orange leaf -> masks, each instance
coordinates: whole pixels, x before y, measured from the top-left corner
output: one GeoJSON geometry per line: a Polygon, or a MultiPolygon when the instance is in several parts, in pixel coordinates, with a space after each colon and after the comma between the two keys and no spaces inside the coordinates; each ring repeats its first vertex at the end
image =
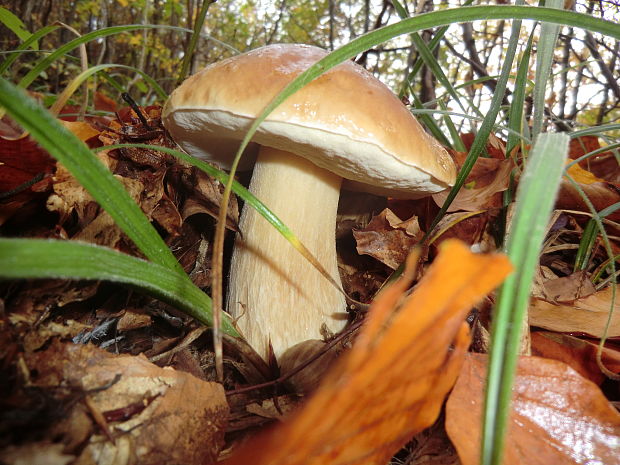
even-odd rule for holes
{"type": "MultiPolygon", "coordinates": [[[[587,185],[592,184],[596,182],[605,182],[604,180],[597,177],[592,173],[582,168],[577,164],[573,164],[568,168],[567,173],[578,183],[587,185]]],[[[566,163],[570,163],[569,159],[566,163]]]]}
{"type": "MultiPolygon", "coordinates": [[[[618,446],[620,439],[620,415],[610,404],[595,384],[583,378],[569,366],[557,361],[534,357],[520,357],[513,392],[513,407],[507,434],[505,450],[502,463],[514,465],[581,464],[618,464],[618,446]]],[[[477,465],[479,461],[479,451],[484,382],[487,368],[487,355],[468,353],[462,371],[446,405],[446,429],[458,452],[463,465],[477,465]]]]}
{"type": "Polygon", "coordinates": [[[86,141],[90,139],[99,135],[101,131],[97,130],[87,122],[79,121],[68,121],[60,120],[61,123],[77,137],[82,141],[86,141]]]}
{"type": "Polygon", "coordinates": [[[281,465],[306,465],[383,464],[415,434],[431,425],[437,417],[444,399],[454,382],[469,342],[468,327],[463,321],[472,306],[501,282],[512,268],[504,255],[476,255],[460,242],[452,240],[442,244],[439,256],[411,295],[405,294],[413,270],[409,269],[401,279],[381,293],[371,307],[367,320],[353,348],[335,364],[312,397],[287,422],[257,436],[238,451],[226,464],[281,465]]]}

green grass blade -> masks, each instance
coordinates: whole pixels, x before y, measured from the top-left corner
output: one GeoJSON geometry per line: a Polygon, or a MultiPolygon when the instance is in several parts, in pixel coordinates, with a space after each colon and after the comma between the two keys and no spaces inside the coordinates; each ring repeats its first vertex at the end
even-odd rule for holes
{"type": "Polygon", "coordinates": [[[464,153],[467,149],[461,138],[457,128],[456,127],[449,116],[447,108],[445,103],[441,99],[438,103],[442,111],[444,112],[443,116],[443,120],[452,140],[452,144],[451,147],[456,150],[464,153]]]}
{"type": "Polygon", "coordinates": [[[529,38],[525,49],[519,62],[509,114],[508,125],[512,131],[508,134],[507,145],[506,143],[507,156],[510,156],[514,148],[523,142],[519,139],[518,135],[522,133],[525,103],[526,90],[528,83],[527,76],[530,60],[533,42],[533,32],[529,38]]]}
{"type": "MultiPolygon", "coordinates": [[[[413,78],[420,70],[423,64],[421,57],[418,57],[406,79],[404,85],[399,93],[399,97],[403,97],[408,89],[410,89],[413,78]]],[[[426,47],[432,52],[437,47],[445,35],[449,28],[449,26],[442,26],[435,31],[432,38],[426,47]]],[[[406,11],[402,5],[396,0],[392,2],[400,18],[403,19],[407,17],[406,11]]],[[[474,0],[466,0],[461,7],[465,7],[472,4],[474,0]]],[[[410,93],[415,94],[412,90],[410,93]]]]}
{"type": "MultiPolygon", "coordinates": [[[[212,311],[210,298],[190,281],[185,273],[177,273],[165,267],[103,247],[82,242],[34,239],[10,239],[0,238],[0,279],[40,279],[45,278],[62,279],[103,280],[128,285],[165,302],[186,313],[206,325],[212,325],[212,311]]],[[[241,337],[232,325],[230,318],[224,315],[222,328],[225,333],[235,337],[241,337]]]]}
{"type": "Polygon", "coordinates": [[[601,126],[590,127],[578,130],[571,132],[571,138],[575,138],[587,135],[600,135],[605,132],[617,131],[620,130],[620,123],[608,123],[610,124],[599,125],[601,126]]]}
{"type": "MultiPolygon", "coordinates": [[[[556,24],[543,23],[541,27],[540,38],[537,45],[537,54],[535,74],[535,82],[533,98],[534,102],[534,112],[532,124],[532,138],[534,141],[543,128],[545,103],[545,95],[549,78],[552,71],[553,58],[560,27],[556,24]]],[[[545,5],[550,7],[559,9],[563,8],[564,0],[546,0],[545,5]]]]}
{"type": "Polygon", "coordinates": [[[93,40],[99,39],[113,35],[143,29],[152,29],[160,27],[156,25],[125,25],[123,26],[115,26],[94,31],[72,40],[61,46],[49,55],[39,61],[21,80],[18,85],[23,88],[27,88],[40,74],[43,71],[59,58],[81,45],[89,42],[93,40]]]}
{"type": "MultiPolygon", "coordinates": [[[[533,30],[529,37],[527,44],[518,64],[511,104],[508,113],[508,135],[506,145],[506,157],[511,157],[515,148],[520,145],[524,154],[525,152],[525,144],[531,141],[526,141],[523,136],[524,132],[524,115],[526,91],[528,87],[528,74],[534,35],[533,30]]],[[[515,173],[514,169],[510,175],[509,188],[504,191],[502,200],[503,202],[503,207],[498,226],[498,244],[504,245],[506,224],[508,212],[508,206],[514,201],[515,173]]],[[[516,158],[515,165],[518,165],[516,158]]]]}
{"type": "MultiPolygon", "coordinates": [[[[60,47],[38,62],[22,79],[19,83],[20,87],[26,88],[48,67],[55,61],[64,55],[81,45],[91,41],[118,34],[144,29],[164,29],[182,32],[191,32],[193,31],[182,27],[152,24],[146,24],[142,25],[132,25],[114,26],[90,32],[70,41],[60,47]]],[[[226,47],[236,52],[237,50],[220,41],[212,38],[206,34],[200,34],[211,40],[213,40],[226,47]]]]}
{"type": "Polygon", "coordinates": [[[109,213],[116,223],[149,259],[172,270],[183,272],[181,267],[153,226],[116,178],[112,174],[94,155],[83,142],[67,129],[47,111],[41,107],[21,90],[0,77],[0,103],[17,122],[32,135],[35,140],[56,159],[62,163],[101,206],[109,213]]]}
{"type": "Polygon", "coordinates": [[[4,75],[4,74],[8,69],[22,54],[18,52],[22,52],[29,49],[33,43],[36,43],[40,39],[46,35],[54,31],[60,27],[59,25],[53,25],[49,26],[46,26],[32,34],[13,52],[17,52],[8,56],[0,65],[0,75],[4,75]]]}
{"type": "Polygon", "coordinates": [[[424,108],[424,104],[414,92],[411,95],[412,104],[413,108],[411,110],[412,113],[418,115],[418,120],[423,123],[431,134],[442,144],[449,147],[452,147],[449,139],[445,135],[437,122],[433,119],[432,115],[437,114],[437,110],[424,108]]]}
{"type": "MultiPolygon", "coordinates": [[[[33,35],[27,29],[23,22],[14,14],[6,8],[0,6],[0,22],[15,34],[20,40],[25,41],[29,39],[33,35]]],[[[39,50],[38,41],[36,40],[32,40],[29,45],[33,50],[39,50]]]]}
{"type": "MultiPolygon", "coordinates": [[[[446,90],[449,94],[464,112],[468,112],[462,103],[459,96],[441,67],[435,58],[431,49],[423,40],[419,33],[415,32],[410,35],[410,36],[415,47],[418,51],[423,62],[446,90]]],[[[396,0],[393,3],[397,13],[401,19],[407,19],[408,15],[403,6],[396,0]]]]}
{"type": "MultiPolygon", "coordinates": [[[[454,185],[425,235],[425,239],[431,235],[433,230],[441,220],[445,214],[461,188],[464,184],[476,161],[485,149],[487,141],[495,125],[495,122],[501,108],[511,71],[513,62],[518,45],[521,27],[521,20],[515,20],[512,25],[511,34],[502,67],[490,105],[489,109],[475,137],[466,159],[458,174],[454,185]]],[[[517,0],[517,3],[523,3],[524,0],[517,0]]]]}
{"type": "MultiPolygon", "coordinates": [[[[583,161],[598,154],[617,149],[620,149],[620,142],[618,142],[601,147],[585,154],[576,159],[572,160],[571,162],[567,164],[566,169],[570,168],[572,165],[581,163],[583,161]]],[[[571,138],[573,138],[572,135],[571,133],[571,138]]]]}
{"type": "Polygon", "coordinates": [[[486,465],[500,465],[503,451],[504,437],[509,416],[513,381],[518,356],[522,324],[526,315],[532,281],[547,227],[559,186],[568,152],[568,137],[564,134],[541,134],[530,156],[524,173],[521,178],[516,201],[516,209],[507,240],[507,252],[516,270],[506,280],[500,290],[495,310],[491,334],[491,346],[486,391],[481,454],[481,464],[486,465]]]}
{"type": "MultiPolygon", "coordinates": [[[[107,69],[115,68],[131,70],[141,75],[144,79],[153,89],[158,96],[163,100],[167,99],[168,95],[155,80],[143,71],[132,66],[111,64],[100,64],[102,65],[93,66],[82,72],[69,83],[58,98],[54,106],[56,108],[57,112],[61,110],[65,103],[75,91],[79,88],[81,84],[94,74],[99,73],[107,69]]],[[[58,114],[56,112],[52,111],[54,114],[58,114]]]]}
{"type": "Polygon", "coordinates": [[[208,8],[213,2],[212,0],[203,0],[201,7],[195,22],[193,32],[190,38],[190,43],[185,51],[177,81],[178,84],[183,81],[187,76],[189,72],[198,40],[200,36],[200,32],[203,28],[208,8]]]}
{"type": "Polygon", "coordinates": [[[593,219],[590,219],[586,225],[581,236],[579,247],[576,254],[573,272],[584,270],[587,268],[596,239],[598,235],[598,227],[596,223],[593,219]]]}

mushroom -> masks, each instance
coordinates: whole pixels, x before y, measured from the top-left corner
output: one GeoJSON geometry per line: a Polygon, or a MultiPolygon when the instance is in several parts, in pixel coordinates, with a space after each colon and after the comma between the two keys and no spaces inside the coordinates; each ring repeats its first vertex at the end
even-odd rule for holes
{"type": "MultiPolygon", "coordinates": [[[[240,164],[240,170],[255,164],[249,189],[289,226],[336,281],[340,283],[336,256],[335,227],[340,187],[403,198],[419,198],[444,190],[454,183],[457,168],[444,148],[425,131],[398,98],[382,83],[360,66],[348,61],[331,69],[288,98],[261,124],[240,164]]],[[[231,264],[227,310],[237,321],[238,328],[257,352],[267,360],[270,344],[277,358],[289,348],[302,341],[323,338],[325,334],[342,330],[347,320],[345,299],[342,294],[288,244],[286,240],[251,207],[245,206],[242,213],[231,264]]],[[[280,44],[267,46],[212,64],[189,78],[172,93],[163,110],[162,119],[173,139],[189,154],[229,168],[240,141],[253,121],[273,98],[294,78],[328,53],[313,46],[280,44]]]]}

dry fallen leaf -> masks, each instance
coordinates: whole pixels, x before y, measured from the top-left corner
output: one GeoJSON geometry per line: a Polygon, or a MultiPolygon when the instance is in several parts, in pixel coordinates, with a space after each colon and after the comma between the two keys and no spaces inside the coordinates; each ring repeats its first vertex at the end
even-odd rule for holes
{"type": "Polygon", "coordinates": [[[31,137],[23,137],[16,139],[6,139],[0,136],[0,192],[9,191],[30,180],[40,173],[49,174],[53,169],[55,162],[46,151],[44,151],[31,137]]]}
{"type": "MultiPolygon", "coordinates": [[[[602,337],[604,328],[608,320],[611,308],[612,288],[608,287],[586,297],[575,300],[568,304],[555,304],[539,298],[531,298],[529,312],[530,325],[554,331],[563,332],[583,333],[596,337],[602,337]]],[[[609,328],[608,337],[620,337],[620,303],[616,300],[609,328]]]]}
{"type": "MultiPolygon", "coordinates": [[[[495,207],[500,207],[502,203],[502,192],[508,188],[510,180],[510,174],[514,166],[512,159],[478,158],[467,178],[464,186],[459,192],[447,212],[464,211],[477,211],[495,207]]],[[[448,196],[449,190],[433,195],[433,199],[438,205],[442,205],[448,196]]],[[[455,152],[455,160],[460,166],[464,161],[467,153],[455,152]]]]}
{"type": "Polygon", "coordinates": [[[422,239],[423,235],[416,216],[404,221],[399,218],[389,209],[384,209],[381,213],[373,218],[364,229],[353,230],[353,235],[357,243],[357,250],[359,254],[372,256],[392,269],[396,269],[403,263],[412,247],[422,239]]]}
{"type": "Polygon", "coordinates": [[[76,456],[64,453],[64,444],[53,443],[52,441],[43,441],[19,446],[13,445],[3,450],[0,450],[0,462],[4,465],[28,465],[32,464],[41,465],[68,465],[74,462],[76,456]]]}
{"type": "Polygon", "coordinates": [[[50,425],[49,436],[65,445],[64,452],[78,457],[74,464],[162,463],[205,464],[214,462],[222,446],[228,411],[223,388],[220,384],[202,381],[186,373],[156,366],[147,361],[144,356],[114,355],[91,345],[66,344],[56,341],[45,350],[25,355],[25,365],[30,371],[32,386],[50,390],[48,396],[58,395],[59,386],[79,394],[83,402],[70,402],[64,415],[50,425]]]}
{"type": "MultiPolygon", "coordinates": [[[[620,415],[611,405],[595,384],[583,378],[569,366],[557,361],[533,357],[520,357],[513,393],[513,407],[507,433],[503,463],[513,465],[605,464],[611,465],[620,463],[618,452],[620,445],[620,415]]],[[[468,353],[460,375],[446,405],[446,429],[458,452],[463,465],[477,465],[479,461],[481,417],[488,356],[482,354],[468,353]]]]}
{"type": "Polygon", "coordinates": [[[512,268],[504,255],[475,255],[459,241],[447,241],[443,245],[437,258],[411,295],[405,295],[412,270],[407,271],[405,276],[382,292],[371,307],[368,317],[352,350],[344,355],[330,370],[318,389],[302,407],[283,424],[256,436],[234,454],[226,465],[300,465],[385,464],[393,454],[415,434],[432,424],[437,417],[445,396],[453,384],[469,342],[469,331],[464,319],[471,307],[501,282],[512,268]]]}
{"type": "Polygon", "coordinates": [[[567,276],[545,280],[534,295],[550,302],[572,302],[580,298],[586,297],[595,293],[596,289],[590,280],[588,274],[584,271],[578,271],[567,276]]]}
{"type": "MultiPolygon", "coordinates": [[[[187,188],[189,195],[182,206],[181,217],[185,220],[195,214],[203,213],[217,219],[223,191],[223,185],[202,171],[194,167],[179,167],[178,173],[180,180],[187,188]]],[[[238,231],[239,211],[235,195],[230,200],[228,209],[226,226],[231,230],[238,231]]]]}

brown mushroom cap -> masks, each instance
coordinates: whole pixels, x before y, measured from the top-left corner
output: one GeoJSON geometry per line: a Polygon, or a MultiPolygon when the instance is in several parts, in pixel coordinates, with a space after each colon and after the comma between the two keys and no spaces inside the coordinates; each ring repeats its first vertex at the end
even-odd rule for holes
{"type": "MultiPolygon", "coordinates": [[[[253,142],[297,154],[345,178],[345,187],[386,195],[415,198],[444,190],[455,183],[456,165],[443,147],[425,131],[403,104],[387,87],[368,72],[350,60],[328,71],[291,96],[267,117],[253,138],[253,142]]],[[[213,64],[187,79],[171,96],[164,107],[162,116],[164,124],[174,139],[191,155],[212,161],[225,168],[229,167],[239,144],[252,122],[281,90],[298,75],[327,54],[324,50],[312,46],[279,44],[267,46],[213,64]]],[[[253,162],[253,147],[242,159],[246,168],[253,162]]]]}

